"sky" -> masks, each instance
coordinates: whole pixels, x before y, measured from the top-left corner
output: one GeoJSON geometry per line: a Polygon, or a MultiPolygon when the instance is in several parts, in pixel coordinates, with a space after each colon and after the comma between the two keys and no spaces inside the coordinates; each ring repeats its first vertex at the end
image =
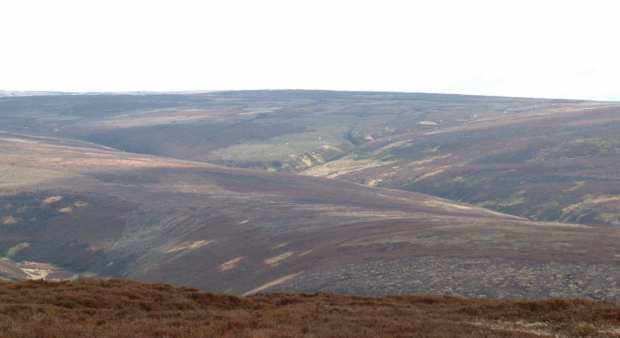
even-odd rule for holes
{"type": "Polygon", "coordinates": [[[310,89],[421,92],[603,100],[620,100],[620,47],[618,42],[620,1],[496,0],[492,1],[356,0],[250,0],[178,0],[174,1],[140,0],[78,0],[72,1],[0,0],[0,90],[39,91],[172,91],[282,89],[310,89]]]}

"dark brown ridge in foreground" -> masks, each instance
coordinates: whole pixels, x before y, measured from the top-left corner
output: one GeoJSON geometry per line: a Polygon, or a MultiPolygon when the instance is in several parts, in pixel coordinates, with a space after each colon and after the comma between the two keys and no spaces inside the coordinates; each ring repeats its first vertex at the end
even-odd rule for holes
{"type": "Polygon", "coordinates": [[[551,300],[525,301],[466,299],[450,297],[412,296],[391,296],[379,298],[339,295],[326,293],[308,294],[274,293],[243,298],[227,295],[200,292],[192,288],[177,288],[162,284],[145,284],[122,280],[94,281],[52,282],[37,281],[0,283],[0,337],[286,337],[541,337],[617,337],[620,332],[620,304],[613,302],[599,302],[584,300],[551,300]]]}

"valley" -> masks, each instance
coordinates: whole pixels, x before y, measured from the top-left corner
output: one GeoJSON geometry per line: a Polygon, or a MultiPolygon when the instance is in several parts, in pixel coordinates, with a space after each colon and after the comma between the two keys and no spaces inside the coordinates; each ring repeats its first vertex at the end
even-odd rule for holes
{"type": "Polygon", "coordinates": [[[328,291],[347,294],[383,295],[417,293],[471,297],[530,299],[549,297],[611,299],[619,294],[620,260],[620,197],[617,165],[620,154],[618,103],[505,98],[450,95],[307,91],[256,91],[166,95],[93,95],[0,97],[0,256],[0,277],[6,280],[119,278],[195,287],[209,291],[245,295],[271,291],[294,292],[328,291]]]}

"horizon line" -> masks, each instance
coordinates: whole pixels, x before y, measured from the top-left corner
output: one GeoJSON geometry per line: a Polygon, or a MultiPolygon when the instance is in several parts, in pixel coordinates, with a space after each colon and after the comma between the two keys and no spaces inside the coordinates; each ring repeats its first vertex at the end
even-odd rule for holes
{"type": "Polygon", "coordinates": [[[81,96],[116,95],[148,96],[153,95],[186,95],[216,93],[229,92],[248,92],[271,91],[285,91],[330,92],[359,93],[381,93],[404,94],[446,95],[497,98],[527,99],[550,100],[578,101],[599,102],[615,102],[620,101],[620,97],[617,99],[605,99],[601,100],[589,99],[563,98],[524,96],[493,95],[477,94],[450,93],[432,92],[413,92],[401,91],[379,90],[345,90],[323,89],[307,89],[280,88],[276,89],[229,89],[207,90],[141,90],[119,91],[73,91],[51,90],[0,90],[0,98],[12,98],[42,96],[81,96]]]}

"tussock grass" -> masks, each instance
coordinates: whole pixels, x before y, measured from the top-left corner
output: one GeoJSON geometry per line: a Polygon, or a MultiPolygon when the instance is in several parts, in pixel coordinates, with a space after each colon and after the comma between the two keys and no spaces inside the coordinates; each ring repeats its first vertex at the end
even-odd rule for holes
{"type": "Polygon", "coordinates": [[[564,337],[615,337],[620,323],[620,304],[612,302],[596,302],[584,300],[552,300],[526,301],[491,300],[422,296],[395,296],[379,298],[335,295],[326,293],[308,294],[270,294],[241,298],[233,296],[201,292],[191,288],[178,288],[161,284],[144,284],[128,281],[111,280],[105,281],[48,282],[36,281],[14,283],[0,282],[0,337],[103,337],[343,337],[539,337],[543,336],[564,337]]]}

